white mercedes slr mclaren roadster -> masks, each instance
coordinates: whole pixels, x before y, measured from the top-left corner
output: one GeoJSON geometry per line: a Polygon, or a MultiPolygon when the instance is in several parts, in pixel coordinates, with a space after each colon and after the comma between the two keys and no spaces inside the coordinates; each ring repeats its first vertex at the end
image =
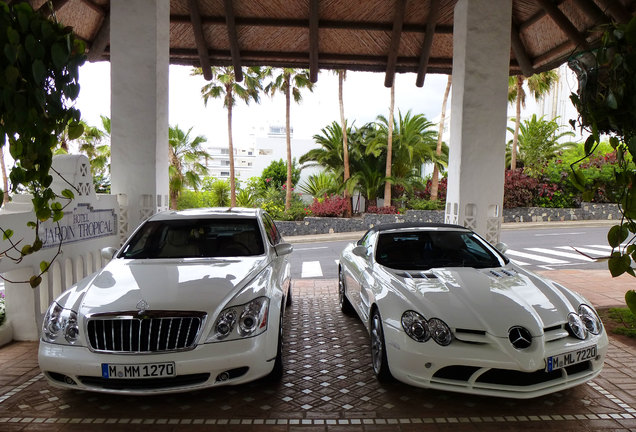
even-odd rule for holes
{"type": "Polygon", "coordinates": [[[119,251],[108,247],[101,254],[111,260],[103,269],[76,284],[54,301],[45,315],[39,349],[39,365],[48,381],[57,387],[113,393],[144,394],[177,392],[227,384],[239,384],[268,375],[278,378],[282,376],[282,326],[285,306],[291,301],[289,255],[293,246],[282,242],[273,220],[260,209],[199,209],[179,212],[171,211],[155,215],[141,225],[119,251]]]}
{"type": "Polygon", "coordinates": [[[373,370],[380,381],[392,378],[414,386],[475,394],[516,398],[531,398],[579,385],[597,376],[601,371],[608,345],[608,339],[597,313],[587,300],[559,284],[527,271],[511,262],[498,248],[504,250],[505,244],[494,247],[470,230],[459,226],[440,224],[392,224],[371,229],[358,241],[345,247],[339,262],[339,301],[343,313],[357,313],[369,332],[373,370]]]}

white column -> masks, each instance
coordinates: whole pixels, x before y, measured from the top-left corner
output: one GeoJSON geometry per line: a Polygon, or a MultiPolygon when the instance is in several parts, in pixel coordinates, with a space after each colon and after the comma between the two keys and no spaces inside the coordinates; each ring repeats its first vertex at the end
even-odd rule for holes
{"type": "Polygon", "coordinates": [[[129,231],[134,230],[140,222],[157,211],[168,208],[168,107],[169,63],[169,25],[170,1],[125,0],[111,2],[111,26],[110,41],[111,63],[111,177],[111,193],[123,194],[127,197],[129,231]]]}
{"type": "MultiPolygon", "coordinates": [[[[6,317],[10,322],[13,329],[13,340],[24,341],[34,341],[38,340],[40,332],[40,313],[35,313],[39,308],[39,302],[35,302],[39,295],[39,287],[34,289],[27,283],[18,281],[28,281],[34,273],[34,268],[27,267],[7,272],[2,275],[6,278],[5,286],[6,317]],[[9,281],[14,281],[17,283],[7,282],[9,281]]],[[[44,309],[41,313],[46,313],[47,304],[44,309]]]]}
{"type": "Polygon", "coordinates": [[[458,0],[454,14],[453,71],[452,79],[453,87],[451,106],[451,127],[446,214],[446,222],[459,224],[471,228],[493,243],[498,241],[502,215],[505,156],[505,144],[507,105],[507,88],[510,52],[511,16],[511,0],[458,0]]]}

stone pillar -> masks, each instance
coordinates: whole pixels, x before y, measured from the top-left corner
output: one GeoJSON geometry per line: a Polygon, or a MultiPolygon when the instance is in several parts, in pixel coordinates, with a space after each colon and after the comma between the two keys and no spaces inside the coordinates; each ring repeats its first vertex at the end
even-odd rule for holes
{"type": "Polygon", "coordinates": [[[127,0],[112,2],[110,11],[111,15],[110,45],[111,59],[111,185],[111,193],[125,195],[128,203],[128,229],[131,233],[143,220],[156,212],[168,208],[168,125],[169,47],[169,25],[170,1],[127,0]]]}
{"type": "Polygon", "coordinates": [[[509,69],[511,21],[511,0],[458,0],[454,14],[453,71],[452,79],[453,87],[451,106],[451,126],[446,213],[446,222],[462,225],[474,230],[491,242],[498,242],[502,217],[507,109],[507,88],[509,69]]]}

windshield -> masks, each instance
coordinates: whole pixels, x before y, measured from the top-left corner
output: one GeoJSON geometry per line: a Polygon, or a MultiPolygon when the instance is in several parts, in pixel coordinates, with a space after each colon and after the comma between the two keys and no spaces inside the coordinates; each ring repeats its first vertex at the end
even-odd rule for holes
{"type": "Polygon", "coordinates": [[[125,246],[119,257],[134,259],[172,258],[219,257],[250,256],[264,254],[264,248],[261,233],[256,219],[194,219],[190,220],[167,220],[149,221],[140,228],[125,246]]]}
{"type": "Polygon", "coordinates": [[[472,233],[460,231],[414,231],[412,232],[395,232],[381,233],[378,238],[375,257],[378,263],[390,268],[402,270],[424,270],[440,267],[462,267],[485,268],[502,266],[509,261],[498,253],[493,248],[480,238],[472,233]]]}

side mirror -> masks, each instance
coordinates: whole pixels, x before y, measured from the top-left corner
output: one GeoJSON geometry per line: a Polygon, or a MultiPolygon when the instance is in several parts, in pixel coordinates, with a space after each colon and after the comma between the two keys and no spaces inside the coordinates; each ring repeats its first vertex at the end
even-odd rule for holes
{"type": "Polygon", "coordinates": [[[508,246],[504,243],[500,242],[495,245],[495,247],[500,253],[505,254],[505,253],[508,249],[508,246]]]}
{"type": "Polygon", "coordinates": [[[355,246],[352,250],[352,253],[357,256],[364,258],[368,258],[367,249],[365,246],[357,245],[359,246],[355,246]]]}
{"type": "Polygon", "coordinates": [[[278,256],[282,256],[290,254],[293,252],[293,245],[289,243],[279,243],[278,245],[274,246],[275,251],[278,256]]]}
{"type": "Polygon", "coordinates": [[[100,254],[101,252],[101,257],[107,260],[111,260],[114,256],[117,251],[117,249],[113,247],[106,247],[102,249],[101,248],[100,254]]]}

